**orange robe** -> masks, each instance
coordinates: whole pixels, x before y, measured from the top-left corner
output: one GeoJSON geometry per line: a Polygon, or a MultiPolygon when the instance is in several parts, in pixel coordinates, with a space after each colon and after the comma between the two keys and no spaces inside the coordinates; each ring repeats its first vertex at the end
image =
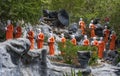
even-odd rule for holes
{"type": "Polygon", "coordinates": [[[93,41],[93,46],[99,47],[98,46],[98,41],[96,40],[93,41]]]}
{"type": "Polygon", "coordinates": [[[63,37],[62,36],[61,41],[63,45],[63,47],[65,47],[66,39],[67,38],[63,37]]]}
{"type": "Polygon", "coordinates": [[[28,35],[27,37],[30,41],[31,44],[30,49],[34,49],[34,32],[33,31],[29,31],[28,33],[29,37],[28,35]]]}
{"type": "Polygon", "coordinates": [[[55,41],[54,37],[50,37],[49,40],[49,53],[50,55],[54,55],[55,53],[54,43],[55,41]]]}
{"type": "Polygon", "coordinates": [[[114,50],[115,48],[116,35],[114,34],[113,34],[109,37],[111,37],[110,46],[110,50],[114,50]]]}
{"type": "Polygon", "coordinates": [[[83,44],[84,46],[88,46],[90,42],[88,41],[90,40],[87,39],[83,40],[83,44]]]}
{"type": "Polygon", "coordinates": [[[98,45],[98,56],[99,58],[103,58],[103,54],[105,47],[105,42],[104,41],[100,41],[98,45]]]}
{"type": "Polygon", "coordinates": [[[92,38],[96,36],[95,33],[95,28],[96,28],[94,24],[92,24],[90,25],[91,33],[90,31],[91,35],[91,39],[92,38]]]}
{"type": "Polygon", "coordinates": [[[104,40],[106,44],[108,41],[108,39],[110,32],[108,29],[106,29],[103,31],[104,35],[104,40]]]}
{"type": "Polygon", "coordinates": [[[75,38],[71,38],[73,39],[71,41],[73,45],[76,45],[77,43],[75,38]]]}
{"type": "MultiPolygon", "coordinates": [[[[96,40],[94,40],[92,45],[98,48],[98,41],[96,40]]],[[[98,50],[96,51],[97,50],[93,50],[93,55],[97,55],[98,50]]]]}
{"type": "Polygon", "coordinates": [[[11,24],[7,26],[6,35],[6,40],[14,38],[13,37],[13,32],[14,28],[13,30],[13,25],[11,24]]]}
{"type": "Polygon", "coordinates": [[[85,22],[84,21],[80,21],[79,23],[81,31],[82,31],[82,35],[86,34],[85,33],[85,22]]]}
{"type": "Polygon", "coordinates": [[[20,38],[22,34],[22,28],[19,26],[17,26],[16,29],[15,38],[20,38]]]}
{"type": "MultiPolygon", "coordinates": [[[[61,38],[62,46],[64,49],[66,46],[65,42],[66,44],[66,38],[64,37],[61,38]]],[[[61,51],[61,54],[63,54],[65,53],[61,51]]]]}
{"type": "Polygon", "coordinates": [[[38,39],[37,44],[38,49],[43,48],[44,40],[44,35],[45,34],[41,33],[38,35],[38,39]]]}

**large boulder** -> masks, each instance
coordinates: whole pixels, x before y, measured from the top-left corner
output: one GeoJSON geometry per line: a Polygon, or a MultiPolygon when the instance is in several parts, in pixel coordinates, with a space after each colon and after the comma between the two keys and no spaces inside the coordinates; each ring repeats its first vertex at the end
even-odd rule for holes
{"type": "Polygon", "coordinates": [[[80,64],[80,67],[86,69],[88,67],[88,63],[91,56],[91,53],[88,51],[79,51],[77,52],[78,56],[78,60],[80,64]]]}
{"type": "Polygon", "coordinates": [[[8,40],[2,43],[0,43],[0,47],[1,45],[0,50],[0,57],[1,65],[4,65],[4,67],[11,67],[16,64],[17,64],[18,61],[21,55],[28,52],[30,48],[30,43],[28,39],[19,38],[21,39],[8,40]]]}
{"type": "Polygon", "coordinates": [[[118,60],[120,60],[120,57],[118,52],[114,50],[115,51],[110,51],[106,52],[105,60],[107,61],[113,65],[117,65],[118,64],[118,60]]]}
{"type": "MultiPolygon", "coordinates": [[[[49,75],[53,76],[56,74],[53,74],[58,72],[50,71],[47,73],[48,69],[47,68],[47,62],[48,64],[46,57],[47,53],[45,49],[44,51],[44,48],[40,50],[36,49],[29,51],[30,47],[30,43],[28,39],[23,38],[19,38],[19,39],[8,40],[2,43],[0,43],[0,76],[51,76],[49,75]],[[40,54],[43,53],[42,55],[40,54]]],[[[49,61],[49,66],[51,65],[49,61]]]]}
{"type": "Polygon", "coordinates": [[[77,23],[73,23],[69,28],[69,31],[72,31],[73,33],[77,32],[78,27],[76,26],[78,26],[77,23]]]}
{"type": "Polygon", "coordinates": [[[49,23],[53,23],[51,25],[58,27],[64,28],[62,27],[70,25],[69,24],[69,16],[67,12],[63,9],[57,12],[58,11],[55,11],[43,10],[43,12],[44,20],[47,21],[48,23],[51,22],[49,23]],[[49,22],[48,22],[48,21],[49,21],[49,22]]]}

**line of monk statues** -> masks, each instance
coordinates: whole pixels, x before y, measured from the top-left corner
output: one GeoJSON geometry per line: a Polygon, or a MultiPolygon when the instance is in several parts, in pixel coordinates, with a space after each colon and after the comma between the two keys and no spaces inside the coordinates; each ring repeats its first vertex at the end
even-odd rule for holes
{"type": "MultiPolygon", "coordinates": [[[[85,32],[86,27],[85,22],[81,19],[83,18],[80,18],[79,25],[80,28],[78,28],[82,31],[81,33],[84,37],[83,42],[82,40],[82,45],[85,46],[87,46],[92,45],[97,47],[98,49],[98,56],[99,58],[103,58],[103,51],[107,50],[104,48],[106,48],[106,44],[108,44],[108,40],[110,37],[110,43],[109,50],[115,50],[115,45],[116,35],[115,31],[112,31],[111,35],[110,32],[110,31],[107,26],[105,26],[103,32],[104,36],[102,38],[101,36],[99,41],[97,40],[97,36],[95,34],[95,30],[96,26],[92,23],[94,22],[92,20],[89,26],[90,32],[90,37],[93,39],[90,43],[90,39],[89,41],[87,34],[86,36],[86,30],[85,32]]],[[[6,33],[6,40],[13,39],[13,33],[14,29],[13,25],[12,25],[10,20],[7,21],[7,26],[5,27],[6,33]]],[[[50,36],[48,39],[49,53],[50,55],[54,55],[55,53],[55,48],[54,44],[55,42],[55,38],[52,32],[51,31],[50,36]]],[[[39,49],[43,48],[44,44],[44,38],[45,40],[44,32],[43,34],[40,28],[39,30],[39,34],[37,36],[37,48],[39,49]]],[[[31,50],[34,49],[34,31],[32,29],[31,27],[27,33],[27,37],[25,37],[29,39],[31,44],[30,48],[31,50]]],[[[17,26],[15,28],[15,38],[20,38],[22,34],[22,28],[18,23],[17,26]]],[[[63,47],[65,47],[66,38],[65,37],[63,32],[61,35],[61,37],[60,41],[63,43],[63,47]]],[[[77,45],[77,41],[76,40],[75,35],[72,35],[71,43],[75,46],[77,45]]]]}

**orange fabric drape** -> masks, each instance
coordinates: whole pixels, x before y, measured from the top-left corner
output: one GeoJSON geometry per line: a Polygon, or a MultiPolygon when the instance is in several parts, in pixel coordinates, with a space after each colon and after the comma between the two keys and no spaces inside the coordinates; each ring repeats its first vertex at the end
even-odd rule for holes
{"type": "Polygon", "coordinates": [[[63,37],[62,36],[61,41],[63,45],[63,47],[67,46],[65,45],[66,39],[67,38],[63,37]]]}
{"type": "Polygon", "coordinates": [[[92,24],[90,25],[91,33],[90,31],[91,35],[91,38],[96,36],[95,33],[95,28],[96,28],[94,24],[92,24]]]}
{"type": "Polygon", "coordinates": [[[100,41],[98,45],[98,56],[99,58],[103,58],[103,54],[105,47],[105,42],[104,41],[100,41]]]}
{"type": "Polygon", "coordinates": [[[116,35],[114,34],[112,34],[111,37],[110,46],[110,50],[114,50],[115,48],[116,35]]]}
{"type": "MultiPolygon", "coordinates": [[[[62,46],[64,49],[66,46],[65,42],[66,44],[66,38],[64,37],[61,38],[62,46]]],[[[61,54],[63,54],[65,53],[61,51],[61,54]]]]}
{"type": "Polygon", "coordinates": [[[83,40],[83,44],[84,46],[88,46],[90,43],[88,39],[84,39],[86,40],[83,40]]]}
{"type": "Polygon", "coordinates": [[[104,33],[104,40],[106,44],[108,41],[108,39],[110,32],[108,29],[105,29],[103,33],[104,33]]]}
{"type": "Polygon", "coordinates": [[[16,29],[15,38],[20,38],[22,34],[22,28],[19,26],[17,26],[16,29]]]}
{"type": "Polygon", "coordinates": [[[93,41],[93,46],[99,47],[98,46],[98,41],[96,40],[93,41]]]}
{"type": "Polygon", "coordinates": [[[50,55],[54,55],[55,53],[54,43],[55,41],[54,37],[50,37],[49,40],[49,53],[50,55]]]}
{"type": "Polygon", "coordinates": [[[11,24],[7,26],[6,35],[6,40],[14,38],[13,37],[13,31],[14,29],[12,24],[11,24]]]}
{"type": "Polygon", "coordinates": [[[79,23],[81,31],[82,31],[82,35],[86,34],[85,33],[85,26],[86,28],[85,23],[84,21],[80,21],[79,23]]]}
{"type": "Polygon", "coordinates": [[[31,44],[30,49],[34,49],[34,32],[33,31],[29,31],[28,34],[30,36],[27,37],[30,41],[31,44]]]}
{"type": "Polygon", "coordinates": [[[37,45],[38,49],[43,48],[44,40],[44,35],[45,34],[41,33],[39,35],[38,33],[38,38],[37,45]]]}
{"type": "Polygon", "coordinates": [[[76,45],[77,43],[75,38],[71,38],[73,39],[71,41],[73,45],[76,45]]]}

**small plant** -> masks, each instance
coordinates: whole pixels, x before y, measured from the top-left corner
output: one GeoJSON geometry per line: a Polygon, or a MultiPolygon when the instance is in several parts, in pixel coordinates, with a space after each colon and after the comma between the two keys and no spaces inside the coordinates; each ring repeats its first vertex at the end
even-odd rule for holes
{"type": "Polygon", "coordinates": [[[98,49],[94,46],[79,46],[78,49],[80,51],[96,51],[98,49]]]}
{"type": "Polygon", "coordinates": [[[117,36],[117,39],[120,40],[120,32],[117,36]]]}
{"type": "Polygon", "coordinates": [[[97,65],[98,56],[96,52],[93,52],[89,61],[89,65],[93,66],[91,65],[97,65]]]}
{"type": "Polygon", "coordinates": [[[77,55],[76,51],[77,52],[79,48],[78,46],[74,46],[69,40],[67,40],[65,45],[67,46],[63,47],[63,45],[60,41],[58,44],[58,49],[65,54],[62,54],[63,60],[64,58],[65,63],[70,64],[72,64],[77,55]]]}
{"type": "Polygon", "coordinates": [[[45,35],[44,42],[48,42],[48,37],[46,36],[45,35]]]}
{"type": "Polygon", "coordinates": [[[70,76],[68,75],[73,76],[82,76],[82,72],[78,71],[78,73],[74,72],[76,71],[71,69],[71,73],[68,74],[68,73],[63,74],[63,76],[70,76]]]}
{"type": "MultiPolygon", "coordinates": [[[[117,62],[118,64],[120,61],[120,56],[119,56],[118,55],[117,62]]],[[[118,50],[118,54],[120,55],[120,49],[119,47],[118,50]]]]}
{"type": "Polygon", "coordinates": [[[78,63],[77,56],[77,52],[80,51],[92,51],[92,55],[90,59],[90,64],[89,62],[90,65],[96,63],[97,59],[98,59],[97,54],[97,47],[93,46],[75,46],[69,41],[71,40],[67,40],[65,45],[67,46],[63,47],[63,44],[60,42],[58,42],[58,49],[65,54],[62,54],[63,59],[65,63],[70,64],[77,64],[78,63]]]}
{"type": "Polygon", "coordinates": [[[91,51],[91,57],[89,61],[89,65],[93,65],[97,64],[98,55],[97,54],[97,47],[95,46],[79,46],[79,51],[91,51]]]}

